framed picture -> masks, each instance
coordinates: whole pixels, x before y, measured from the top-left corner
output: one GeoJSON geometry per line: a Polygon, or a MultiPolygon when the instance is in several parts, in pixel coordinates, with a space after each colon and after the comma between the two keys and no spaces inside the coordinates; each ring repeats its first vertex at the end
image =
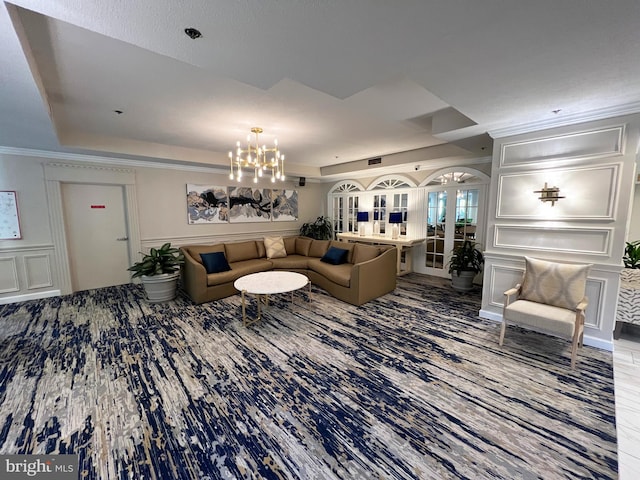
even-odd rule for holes
{"type": "Polygon", "coordinates": [[[199,224],[228,223],[229,219],[229,201],[226,186],[215,186],[187,184],[187,216],[189,224],[199,224]]]}
{"type": "Polygon", "coordinates": [[[229,222],[234,223],[261,222],[267,222],[271,221],[271,189],[256,188],[250,187],[229,187],[228,191],[229,205],[229,222]]]}
{"type": "Polygon", "coordinates": [[[0,191],[0,240],[15,240],[22,239],[17,201],[17,195],[15,191],[0,191]]]}
{"type": "Polygon", "coordinates": [[[272,213],[273,221],[296,221],[298,218],[298,194],[297,190],[286,190],[272,189],[271,193],[272,213]]]}

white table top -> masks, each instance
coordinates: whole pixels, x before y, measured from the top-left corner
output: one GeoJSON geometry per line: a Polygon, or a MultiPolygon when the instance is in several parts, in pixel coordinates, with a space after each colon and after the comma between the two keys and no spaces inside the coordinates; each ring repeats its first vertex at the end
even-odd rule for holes
{"type": "Polygon", "coordinates": [[[399,246],[411,246],[419,244],[425,241],[425,238],[412,238],[402,235],[400,235],[397,239],[393,239],[389,236],[380,235],[378,236],[362,236],[356,233],[348,232],[337,233],[338,240],[347,240],[364,242],[369,243],[375,243],[399,246]]]}
{"type": "Polygon", "coordinates": [[[251,294],[264,295],[290,292],[302,288],[308,284],[309,280],[305,275],[296,272],[278,271],[269,271],[251,274],[241,277],[234,282],[234,286],[237,290],[244,291],[251,294]]]}

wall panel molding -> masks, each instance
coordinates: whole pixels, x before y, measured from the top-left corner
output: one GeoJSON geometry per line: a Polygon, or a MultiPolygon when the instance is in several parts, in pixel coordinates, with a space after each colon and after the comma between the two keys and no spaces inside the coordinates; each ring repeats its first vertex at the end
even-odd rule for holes
{"type": "Polygon", "coordinates": [[[496,206],[496,219],[572,220],[614,221],[618,199],[619,181],[621,165],[617,163],[610,164],[517,173],[499,174],[497,187],[498,195],[496,206]],[[535,191],[541,189],[546,182],[550,186],[560,187],[560,195],[565,197],[552,206],[539,200],[535,191]]]}
{"type": "Polygon", "coordinates": [[[141,239],[141,246],[144,251],[148,251],[151,247],[157,247],[167,242],[171,243],[175,246],[202,245],[249,240],[261,240],[266,236],[290,236],[299,234],[299,229],[292,229],[290,230],[262,230],[250,232],[231,233],[191,236],[184,236],[149,238],[141,239]]]}
{"type": "Polygon", "coordinates": [[[17,256],[12,256],[10,257],[4,257],[0,258],[0,293],[16,292],[20,290],[20,285],[18,276],[17,261],[17,256]]]}
{"type": "Polygon", "coordinates": [[[0,253],[6,252],[17,253],[22,253],[34,251],[53,250],[54,246],[53,244],[41,244],[37,245],[12,246],[4,247],[0,247],[0,253]]]}
{"type": "Polygon", "coordinates": [[[548,162],[569,161],[580,161],[597,158],[624,155],[624,142],[625,128],[623,124],[613,127],[586,131],[516,142],[502,144],[500,154],[500,166],[504,168],[524,166],[539,168],[548,168],[548,162]]]}
{"type": "Polygon", "coordinates": [[[493,247],[498,248],[555,252],[566,252],[609,257],[611,250],[611,239],[613,235],[613,228],[568,227],[515,225],[504,225],[496,224],[493,247]]]}
{"type": "Polygon", "coordinates": [[[51,267],[50,256],[47,254],[32,254],[23,256],[24,276],[26,280],[26,288],[29,290],[44,288],[49,287],[53,287],[52,272],[51,267]]]}

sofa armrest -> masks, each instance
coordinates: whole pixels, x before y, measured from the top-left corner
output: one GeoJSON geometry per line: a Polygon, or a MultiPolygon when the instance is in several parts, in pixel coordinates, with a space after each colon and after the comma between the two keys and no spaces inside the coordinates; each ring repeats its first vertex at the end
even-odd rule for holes
{"type": "Polygon", "coordinates": [[[392,248],[383,252],[376,258],[360,263],[354,264],[351,276],[351,288],[358,292],[358,306],[370,300],[390,292],[396,288],[397,248],[392,248]]]}
{"type": "Polygon", "coordinates": [[[185,262],[182,269],[182,283],[184,289],[195,303],[200,303],[206,300],[206,295],[208,283],[206,270],[203,265],[192,257],[186,249],[181,248],[182,253],[184,254],[185,262]]]}

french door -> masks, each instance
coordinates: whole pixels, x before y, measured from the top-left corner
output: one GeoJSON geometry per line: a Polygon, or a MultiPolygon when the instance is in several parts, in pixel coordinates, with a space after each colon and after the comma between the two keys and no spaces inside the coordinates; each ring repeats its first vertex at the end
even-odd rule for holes
{"type": "Polygon", "coordinates": [[[482,214],[481,203],[484,191],[484,186],[468,187],[461,185],[453,185],[426,191],[426,218],[424,234],[426,241],[424,251],[424,259],[416,265],[416,271],[436,276],[449,277],[448,266],[451,250],[466,240],[477,241],[481,233],[477,227],[482,224],[483,219],[479,218],[482,214]]]}

